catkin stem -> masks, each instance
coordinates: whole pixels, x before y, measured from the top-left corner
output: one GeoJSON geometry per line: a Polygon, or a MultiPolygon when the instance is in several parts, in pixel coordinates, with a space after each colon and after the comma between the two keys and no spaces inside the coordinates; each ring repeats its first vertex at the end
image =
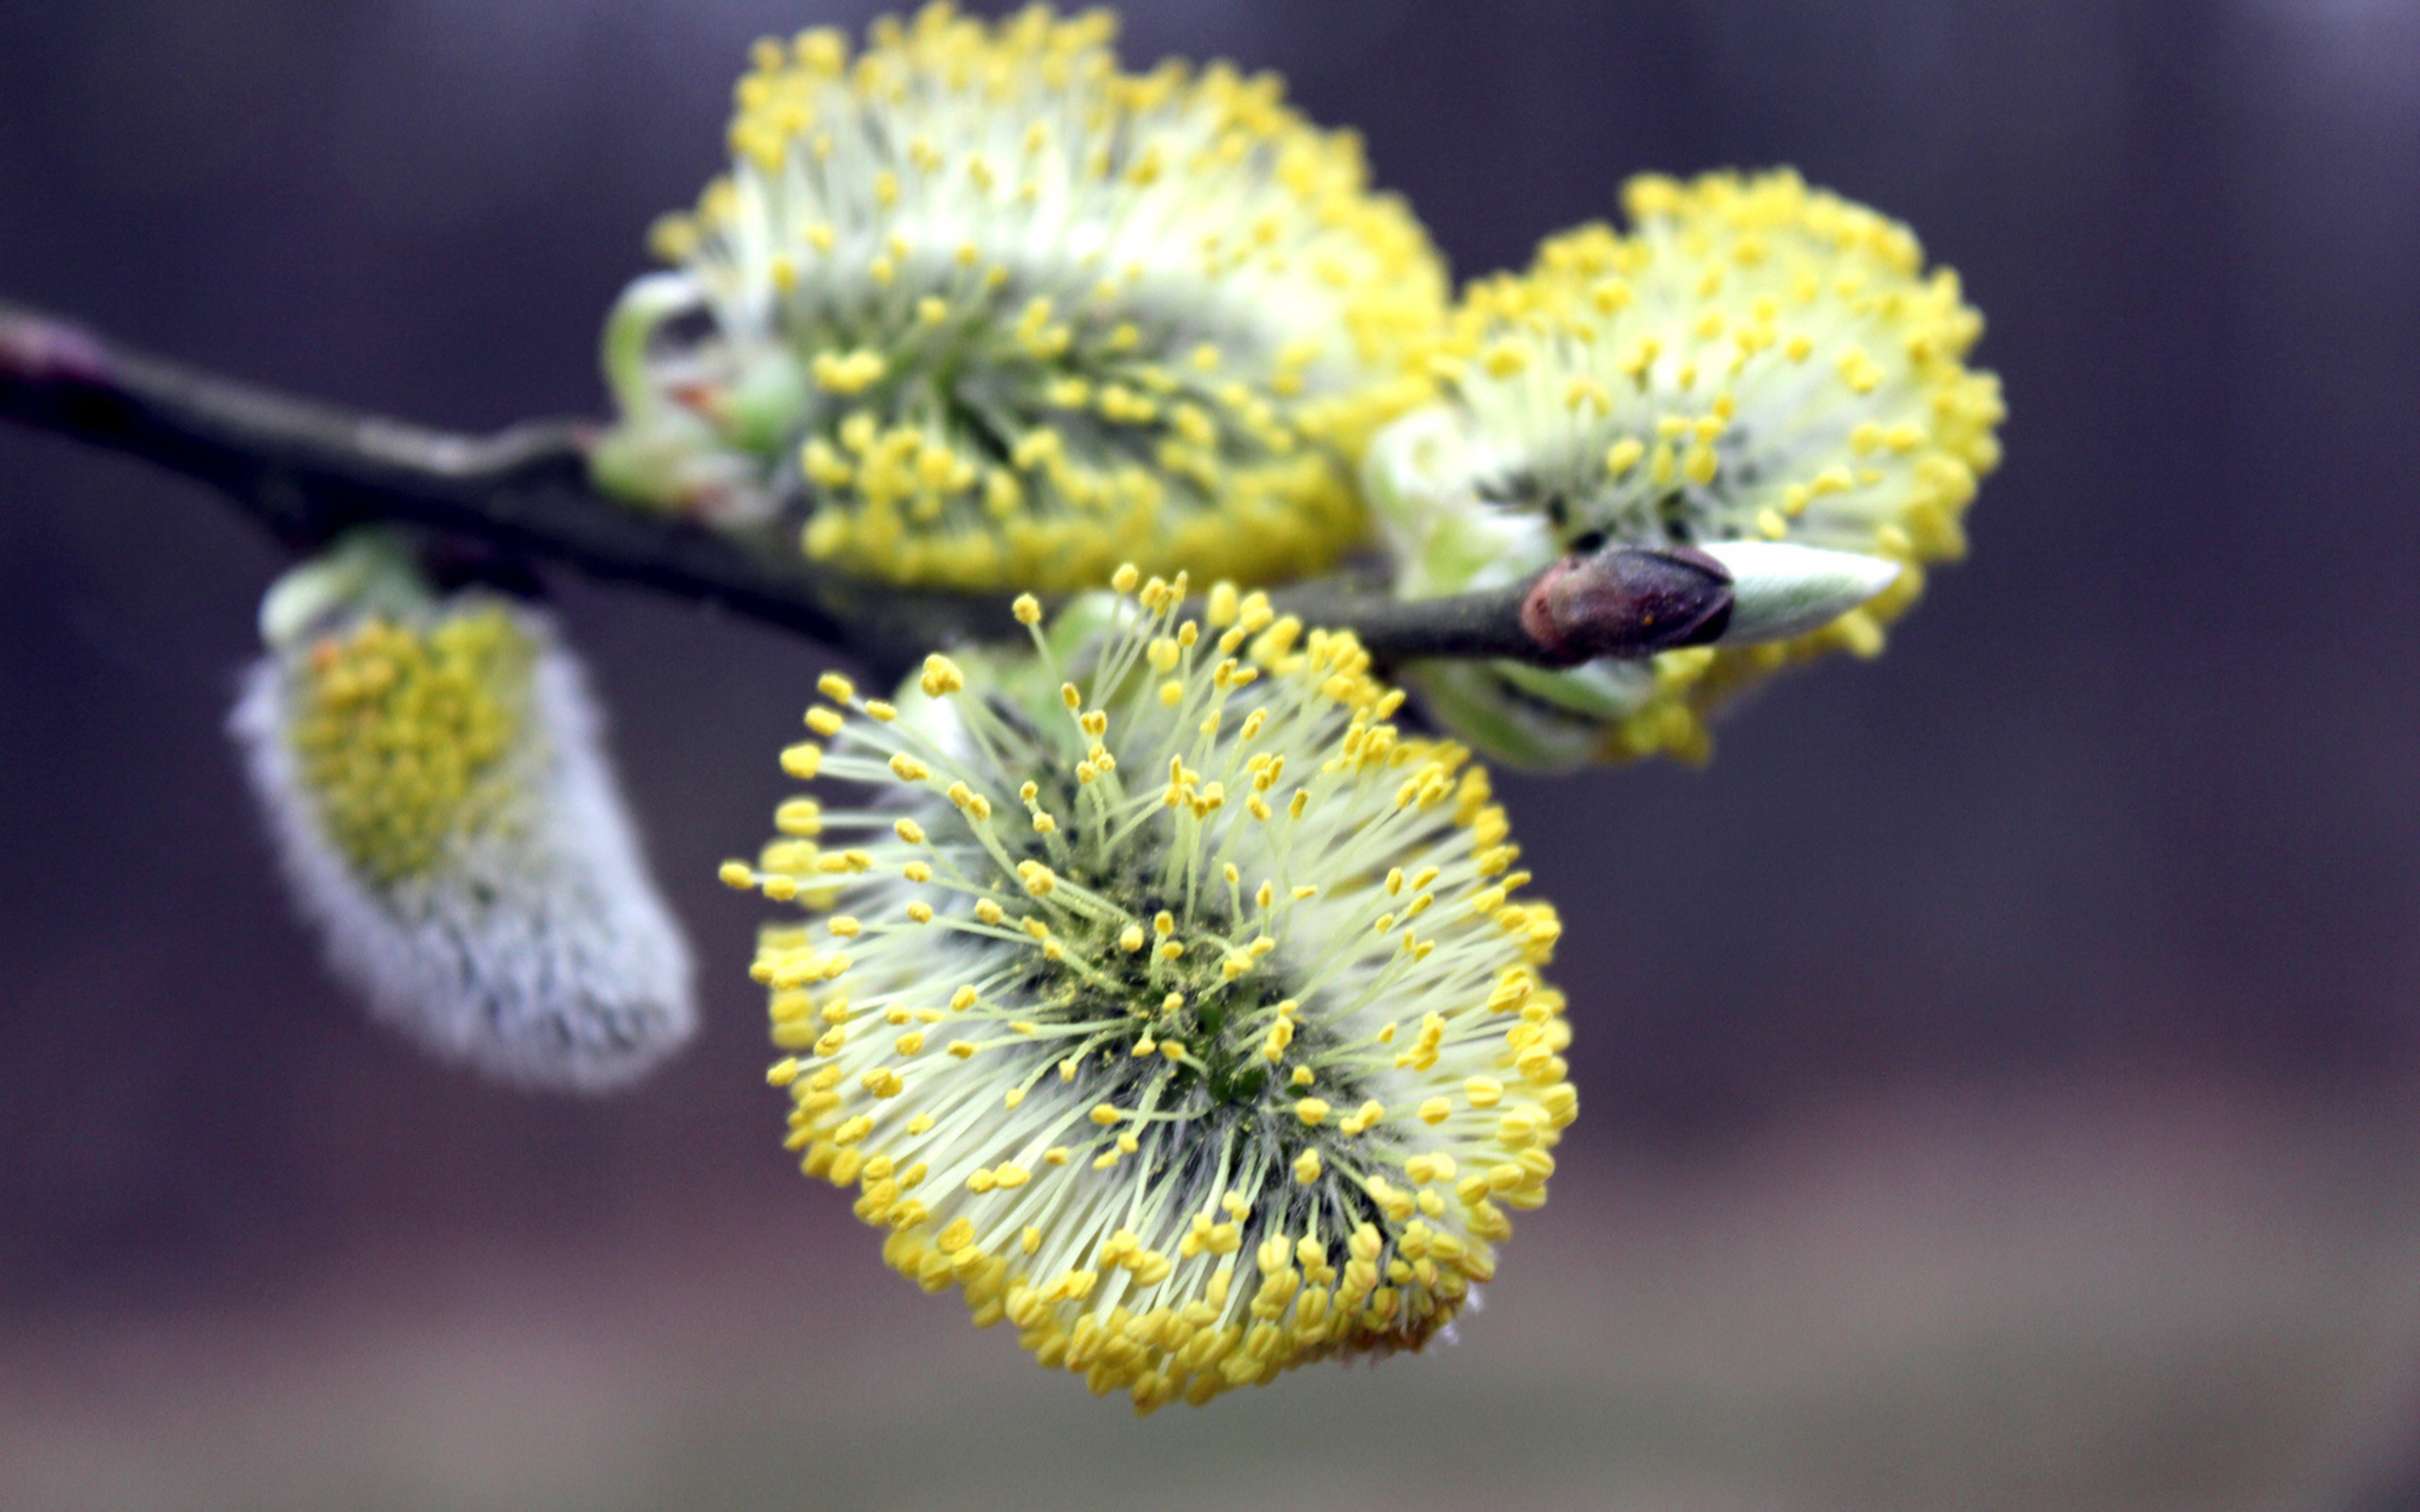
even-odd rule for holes
{"type": "MultiPolygon", "coordinates": [[[[346,529],[373,523],[401,524],[537,561],[561,561],[599,579],[635,585],[771,624],[853,654],[884,679],[906,674],[935,644],[995,639],[1013,626],[1006,594],[922,592],[852,578],[811,564],[788,539],[747,541],[606,499],[589,482],[585,456],[596,426],[579,419],[527,421],[484,437],[441,432],[260,388],[119,346],[76,324],[0,301],[0,417],[129,455],[215,486],[251,520],[296,551],[315,550],[346,529]]],[[[1558,659],[1524,629],[1520,609],[1529,586],[1404,603],[1328,581],[1271,593],[1272,608],[1326,627],[1352,630],[1379,665],[1417,658],[1499,658],[1554,665],[1558,659]]]]}

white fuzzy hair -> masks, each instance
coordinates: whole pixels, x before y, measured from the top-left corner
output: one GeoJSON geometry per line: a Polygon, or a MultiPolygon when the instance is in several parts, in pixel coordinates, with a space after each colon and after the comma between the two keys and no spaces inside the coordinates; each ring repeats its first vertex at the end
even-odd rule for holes
{"type": "Polygon", "coordinates": [[[272,651],[247,672],[228,727],[240,747],[298,911],[320,933],[333,972],[365,995],[372,1013],[439,1058],[525,1088],[598,1092],[631,1083],[683,1046],[696,1029],[691,962],[683,934],[653,882],[603,746],[602,719],[579,665],[542,614],[518,609],[513,619],[538,648],[522,737],[506,759],[513,795],[504,819],[475,835],[450,837],[428,871],[384,885],[361,874],[330,840],[289,739],[292,685],[285,659],[272,651]]]}

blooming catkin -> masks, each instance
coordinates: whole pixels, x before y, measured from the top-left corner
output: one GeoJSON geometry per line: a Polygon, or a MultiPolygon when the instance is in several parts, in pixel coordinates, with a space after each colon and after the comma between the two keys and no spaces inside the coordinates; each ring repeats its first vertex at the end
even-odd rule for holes
{"type": "Polygon", "coordinates": [[[1668,652],[1650,666],[1605,662],[1564,672],[1502,663],[1424,663],[1408,672],[1451,729],[1504,759],[1550,767],[1665,751],[1699,758],[1706,748],[1702,714],[1781,666],[1835,649],[1875,655],[1885,626],[1921,593],[1921,564],[1962,554],[1962,513],[1999,455],[1993,430],[2003,414],[1996,378],[1962,362],[1982,326],[1949,269],[1924,272],[1921,249],[1906,227],[1777,171],[1746,178],[1720,172],[1686,183],[1647,176],[1625,186],[1630,234],[1594,224],[1547,239],[1529,271],[1478,281],[1455,315],[1442,403],[1399,421],[1373,450],[1364,476],[1402,566],[1399,593],[1420,597],[1514,582],[1563,553],[1612,546],[1769,541],[1862,553],[1904,564],[1897,580],[1876,600],[1808,633],[1772,644],[1668,652]]]}
{"type": "Polygon", "coordinates": [[[1208,1398],[1321,1357],[1421,1348],[1492,1274],[1513,1211],[1542,1204],[1559,1133],[1576,1115],[1562,997],[1538,976],[1561,928],[1550,905],[1514,896],[1527,881],[1484,773],[1458,746],[1405,739],[1389,721],[1403,696],[1374,682],[1353,637],[1312,630],[1222,585],[1193,616],[1183,579],[1143,583],[1131,566],[1045,630],[1030,597],[1017,606],[1036,643],[1031,659],[933,657],[895,706],[830,677],[786,768],[875,789],[859,802],[792,798],[759,862],[727,864],[726,881],[806,905],[817,919],[765,930],[753,971],[770,989],[775,1083],[791,1094],[790,1141],[808,1175],[859,1190],[856,1213],[886,1233],[885,1259],[927,1290],[959,1287],[979,1326],[1007,1320],[1043,1365],[1081,1373],[1095,1391],[1129,1390],[1138,1410],[1208,1398]]]}
{"type": "Polygon", "coordinates": [[[633,1080],[680,1047],[694,1030],[689,958],[683,937],[648,875],[603,748],[600,721],[579,669],[543,614],[475,593],[416,601],[343,605],[278,638],[248,676],[231,721],[299,910],[321,933],[332,969],[367,997],[373,1013],[436,1057],[522,1086],[599,1091],[633,1080]]]}
{"type": "Polygon", "coordinates": [[[1318,129],[1285,103],[1276,79],[1168,61],[1144,75],[1120,71],[1105,11],[1062,19],[1037,7],[993,25],[935,5],[909,21],[878,20],[861,55],[827,28],[760,45],[729,131],[734,163],[690,214],[666,219],[654,240],[682,272],[634,284],[608,339],[608,363],[626,420],[597,453],[606,485],[732,524],[800,521],[807,554],[859,575],[943,587],[1068,589],[1099,582],[1118,560],[1266,580],[1315,572],[1359,541],[1365,524],[1352,472],[1374,429],[1427,394],[1413,357],[1439,336],[1446,304],[1442,264],[1400,200],[1372,193],[1357,137],[1318,129]],[[699,315],[710,330],[685,344],[666,333],[699,315]],[[729,455],[754,459],[735,480],[729,455]]]}

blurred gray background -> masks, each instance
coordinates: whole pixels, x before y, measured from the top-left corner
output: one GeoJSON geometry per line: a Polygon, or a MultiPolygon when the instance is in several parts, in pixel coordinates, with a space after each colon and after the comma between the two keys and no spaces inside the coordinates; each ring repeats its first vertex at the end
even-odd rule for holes
{"type": "MultiPolygon", "coordinates": [[[[2007,383],[2006,462],[1974,507],[1972,561],[1943,573],[1885,659],[1796,676],[1724,726],[1715,764],[1509,785],[1516,833],[1563,914],[1582,1106],[1550,1207],[1527,1220],[1462,1347],[1350,1374],[1332,1367],[1139,1426],[887,1274],[840,1198],[789,1169],[745,958],[760,907],[714,885],[715,861],[753,847],[784,785],[772,761],[826,657],[815,647],[657,600],[558,578],[559,601],[616,713],[615,745],[660,869],[698,943],[708,1024],[693,1052],[637,1093],[596,1104],[518,1098],[432,1068],[361,1022],[280,898],[220,726],[277,550],[197,486],[0,425],[0,1507],[539,1508],[1471,1504],[1513,1507],[2420,1507],[2420,9],[2403,0],[1931,6],[1867,0],[1427,6],[1402,0],[1164,0],[1126,7],[1130,64],[1174,52],[1278,69],[1314,117],[1363,130],[1378,180],[1412,198],[1462,278],[1524,261],[1540,234],[1610,212],[1624,174],[1782,163],[1910,222],[1989,318],[1979,358],[2007,383]]],[[[874,9],[790,0],[0,1],[0,293],[251,379],[447,426],[601,408],[594,335],[653,217],[715,171],[729,88],[751,39],[874,9]]]]}

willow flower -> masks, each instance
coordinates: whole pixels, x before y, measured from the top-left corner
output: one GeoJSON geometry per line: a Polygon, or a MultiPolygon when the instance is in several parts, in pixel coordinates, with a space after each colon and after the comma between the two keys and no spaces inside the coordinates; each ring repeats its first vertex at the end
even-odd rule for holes
{"type": "Polygon", "coordinates": [[[1094,1391],[1129,1390],[1138,1410],[1209,1398],[1317,1358],[1421,1348],[1492,1274],[1512,1210],[1542,1204],[1558,1133],[1575,1116],[1562,998],[1537,975],[1561,928],[1549,904],[1512,897],[1527,881],[1484,773],[1459,747],[1404,739],[1389,721],[1403,696],[1374,682],[1352,637],[1312,630],[1222,585],[1188,618],[1184,576],[1143,584],[1132,565],[1046,630],[1030,596],[1016,607],[1036,646],[1029,661],[932,658],[898,703],[862,699],[844,679],[826,677],[806,741],[784,753],[786,769],[884,789],[857,807],[790,799],[759,864],[727,863],[726,882],[808,903],[821,919],[765,931],[753,972],[771,988],[775,1082],[792,1094],[789,1142],[808,1175],[861,1190],[856,1211],[887,1235],[885,1260],[931,1292],[959,1286],[978,1326],[1008,1320],[1043,1365],[1082,1374],[1094,1391]]]}
{"type": "Polygon", "coordinates": [[[1778,542],[1876,558],[1900,567],[1894,582],[1863,607],[1775,643],[1669,651],[1650,665],[1602,663],[1564,672],[1501,664],[1422,665],[1409,674],[1457,731],[1504,759],[1550,767],[1665,751],[1700,759],[1707,747],[1702,715],[1779,667],[1839,648],[1868,657],[1923,586],[1922,565],[1963,554],[1962,512],[1999,455],[1994,430],[2003,413],[1996,378],[1963,365],[1982,324],[1947,268],[1926,273],[1918,242],[1906,227],[1782,172],[1634,179],[1624,188],[1632,232],[1594,224],[1547,239],[1529,271],[1477,282],[1456,314],[1443,402],[1397,422],[1372,451],[1365,477],[1403,566],[1399,591],[1418,597],[1516,581],[1562,554],[1613,546],[1778,542]]]}
{"type": "Polygon", "coordinates": [[[860,56],[828,28],[760,44],[729,131],[734,162],[689,214],[661,222],[654,241],[682,272],[633,286],[608,339],[608,366],[629,419],[599,453],[606,484],[733,523],[804,517],[806,553],[856,574],[947,587],[1069,589],[1100,582],[1118,560],[1262,580],[1317,571],[1364,534],[1353,471],[1374,430],[1426,394],[1411,356],[1440,332],[1446,303],[1441,262],[1401,200],[1373,193],[1357,137],[1318,129],[1285,102],[1276,78],[1168,61],[1144,75],[1120,71],[1105,11],[1062,19],[1038,7],[992,25],[936,4],[908,22],[877,20],[860,56]],[[746,484],[694,452],[704,434],[748,463],[746,484]]]}
{"type": "Polygon", "coordinates": [[[386,546],[356,543],[289,573],[263,605],[268,654],[251,670],[231,720],[298,909],[320,932],[332,969],[366,997],[374,1014],[437,1057],[527,1087],[600,1091],[635,1079],[683,1044],[695,1027],[687,946],[647,869],[603,748],[600,720],[579,667],[543,613],[477,593],[436,595],[386,546]]]}

